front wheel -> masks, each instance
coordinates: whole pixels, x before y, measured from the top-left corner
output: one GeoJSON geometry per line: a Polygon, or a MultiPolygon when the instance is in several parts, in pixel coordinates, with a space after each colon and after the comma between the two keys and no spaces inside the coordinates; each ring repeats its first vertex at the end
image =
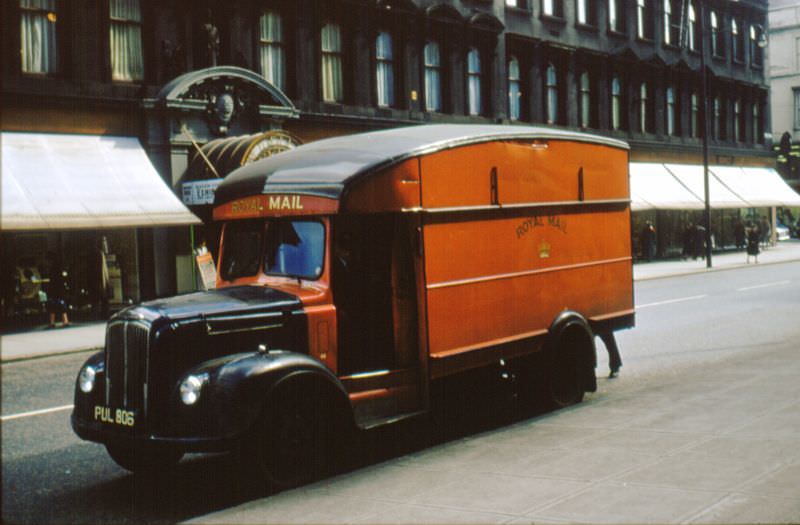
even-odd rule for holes
{"type": "Polygon", "coordinates": [[[287,395],[278,397],[265,412],[251,439],[251,444],[249,448],[257,461],[260,471],[268,485],[278,489],[295,487],[323,477],[330,471],[332,459],[331,454],[331,439],[335,438],[331,430],[331,412],[324,400],[308,396],[297,396],[287,395]]]}
{"type": "Polygon", "coordinates": [[[107,444],[106,449],[113,461],[126,470],[137,474],[152,473],[166,470],[176,465],[184,455],[183,451],[175,448],[150,444],[125,445],[113,444],[107,444]]]}

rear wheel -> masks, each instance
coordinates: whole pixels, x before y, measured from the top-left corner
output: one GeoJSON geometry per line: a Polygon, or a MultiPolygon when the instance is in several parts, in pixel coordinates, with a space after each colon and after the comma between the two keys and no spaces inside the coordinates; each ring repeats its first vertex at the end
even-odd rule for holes
{"type": "Polygon", "coordinates": [[[565,327],[560,331],[558,336],[548,347],[546,358],[547,366],[547,374],[545,380],[545,399],[550,408],[562,408],[579,403],[583,400],[585,391],[583,378],[586,361],[590,355],[592,342],[591,335],[580,325],[576,323],[565,327]]]}
{"type": "Polygon", "coordinates": [[[106,448],[109,455],[119,466],[127,470],[138,474],[159,472],[166,470],[176,465],[184,455],[183,451],[171,447],[148,444],[127,445],[113,444],[107,444],[106,448]]]}

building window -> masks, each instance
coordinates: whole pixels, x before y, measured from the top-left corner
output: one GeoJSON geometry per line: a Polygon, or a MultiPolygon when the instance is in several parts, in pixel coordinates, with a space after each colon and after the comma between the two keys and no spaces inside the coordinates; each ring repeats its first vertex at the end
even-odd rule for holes
{"type": "Polygon", "coordinates": [[[712,55],[716,57],[720,57],[724,56],[724,44],[723,35],[717,13],[712,10],[710,14],[711,36],[712,55]]]}
{"type": "Polygon", "coordinates": [[[578,24],[592,26],[596,26],[596,4],[597,0],[577,0],[577,20],[578,24]]]}
{"type": "Polygon", "coordinates": [[[441,89],[441,66],[439,45],[435,42],[428,42],[424,49],[424,62],[425,102],[426,111],[440,112],[442,110],[441,89]]]}
{"type": "Polygon", "coordinates": [[[611,84],[611,126],[613,130],[618,130],[622,129],[622,86],[619,77],[613,76],[611,84]]]}
{"type": "Polygon", "coordinates": [[[674,87],[669,86],[666,90],[666,119],[667,135],[677,135],[676,116],[676,104],[674,87]]]}
{"type": "Polygon", "coordinates": [[[693,51],[697,51],[699,42],[698,33],[699,29],[694,3],[690,2],[688,8],[688,19],[689,23],[687,36],[688,48],[693,51]]]}
{"type": "Polygon", "coordinates": [[[57,32],[58,14],[56,8],[56,0],[20,0],[21,22],[21,62],[22,71],[26,73],[36,73],[51,74],[58,72],[57,32]]]}
{"type": "Polygon", "coordinates": [[[593,122],[592,115],[591,92],[591,81],[588,71],[581,72],[579,79],[579,106],[580,128],[588,128],[592,126],[593,122]]]}
{"type": "Polygon", "coordinates": [[[563,17],[563,6],[562,4],[563,0],[542,0],[542,11],[543,15],[553,17],[563,17]]]}
{"type": "Polygon", "coordinates": [[[637,0],[637,36],[641,39],[653,40],[653,23],[654,19],[653,14],[653,8],[652,4],[653,0],[637,0]]]}
{"type": "Polygon", "coordinates": [[[725,131],[724,112],[722,107],[722,103],[719,97],[715,97],[712,102],[713,106],[713,135],[716,140],[724,140],[725,131]]]}
{"type": "Polygon", "coordinates": [[[759,144],[763,142],[763,134],[759,103],[755,102],[753,105],[753,126],[754,142],[759,144]]]}
{"type": "Polygon", "coordinates": [[[621,33],[625,31],[625,9],[624,11],[625,0],[609,0],[608,3],[609,27],[610,31],[621,33]]]}
{"type": "Polygon", "coordinates": [[[745,136],[744,131],[745,125],[744,114],[742,110],[741,104],[741,100],[737,99],[734,103],[734,136],[736,141],[741,142],[745,142],[745,136]]]}
{"type": "Polygon", "coordinates": [[[470,48],[467,58],[468,66],[467,74],[468,90],[468,115],[480,115],[482,112],[482,97],[481,88],[482,78],[480,54],[477,48],[470,48]]]}
{"type": "Polygon", "coordinates": [[[526,9],[526,4],[525,0],[505,0],[505,5],[508,7],[512,7],[522,9],[526,9]]]}
{"type": "Polygon", "coordinates": [[[140,4],[139,0],[109,0],[110,26],[110,40],[111,76],[113,80],[128,81],[142,80],[144,73],[141,26],[142,24],[140,4]]]}
{"type": "Polygon", "coordinates": [[[390,34],[386,32],[380,32],[376,39],[376,72],[377,102],[379,106],[390,106],[394,105],[394,79],[393,60],[392,39],[390,34]]]}
{"type": "Polygon", "coordinates": [[[342,46],[341,31],[339,25],[335,24],[326,24],[321,31],[321,72],[323,99],[326,102],[339,102],[343,101],[342,46]]]}
{"type": "Polygon", "coordinates": [[[739,25],[735,19],[731,19],[732,54],[735,61],[744,62],[744,35],[742,31],[740,31],[739,25]]]}
{"type": "Polygon", "coordinates": [[[651,117],[649,109],[649,91],[647,83],[643,82],[640,86],[640,94],[639,115],[640,119],[639,124],[639,130],[644,133],[650,131],[650,123],[651,117]]]}
{"type": "Polygon", "coordinates": [[[759,46],[759,41],[762,36],[759,30],[755,25],[750,25],[750,43],[751,61],[752,65],[759,66],[763,65],[763,50],[761,46],[759,46]]]}
{"type": "Polygon", "coordinates": [[[691,97],[691,130],[690,130],[692,138],[696,138],[700,137],[700,130],[699,107],[699,101],[697,93],[692,93],[690,99],[691,97]]]}
{"type": "Polygon", "coordinates": [[[558,77],[556,67],[552,64],[548,64],[546,71],[545,87],[546,99],[546,122],[549,124],[555,124],[559,123],[559,116],[558,77]]]}
{"type": "Polygon", "coordinates": [[[260,16],[259,25],[259,62],[261,75],[280,90],[285,90],[285,67],[283,41],[282,19],[279,14],[273,11],[266,11],[260,16]]]}
{"type": "Polygon", "coordinates": [[[521,88],[519,63],[516,57],[511,56],[508,65],[508,86],[509,108],[509,118],[512,120],[519,120],[521,117],[521,99],[522,95],[521,88]]]}
{"type": "Polygon", "coordinates": [[[663,4],[664,12],[664,43],[668,45],[680,46],[680,33],[681,27],[680,23],[681,17],[681,10],[680,1],[674,6],[675,0],[664,0],[663,4]]]}

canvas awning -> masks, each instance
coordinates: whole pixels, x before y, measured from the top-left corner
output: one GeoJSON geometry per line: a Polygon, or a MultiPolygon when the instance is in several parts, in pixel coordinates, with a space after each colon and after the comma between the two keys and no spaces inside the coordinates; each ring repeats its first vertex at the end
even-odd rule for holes
{"type": "Polygon", "coordinates": [[[662,163],[644,163],[632,162],[629,167],[630,171],[631,207],[633,211],[637,211],[649,209],[702,209],[704,206],[702,198],[694,194],[668,171],[662,163]]]}
{"type": "Polygon", "coordinates": [[[0,212],[0,231],[166,226],[200,224],[200,220],[185,207],[160,177],[136,138],[107,136],[2,132],[0,136],[0,146],[2,153],[2,198],[0,212]]]}
{"type": "MultiPolygon", "coordinates": [[[[631,207],[633,211],[653,209],[668,210],[695,210],[704,208],[704,173],[701,165],[647,163],[631,162],[630,166],[631,188],[631,207]]],[[[800,206],[800,196],[788,186],[774,169],[758,167],[709,166],[709,198],[711,207],[715,209],[730,209],[760,207],[800,206]]]]}

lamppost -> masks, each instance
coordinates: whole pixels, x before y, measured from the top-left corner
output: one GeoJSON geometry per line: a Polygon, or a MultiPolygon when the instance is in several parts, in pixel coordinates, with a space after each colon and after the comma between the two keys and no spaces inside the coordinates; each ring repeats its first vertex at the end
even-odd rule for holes
{"type": "MultiPolygon", "coordinates": [[[[706,268],[712,268],[712,234],[710,220],[711,215],[709,181],[708,152],[708,136],[709,122],[708,99],[708,73],[705,60],[706,48],[706,12],[705,5],[698,0],[700,22],[699,27],[699,46],[702,81],[701,92],[703,117],[702,122],[702,145],[704,188],[704,218],[706,254],[706,268]]],[[[759,24],[754,25],[758,33],[757,46],[762,49],[766,47],[767,43],[763,26],[759,24]]],[[[690,2],[686,2],[687,9],[690,2]]]]}

